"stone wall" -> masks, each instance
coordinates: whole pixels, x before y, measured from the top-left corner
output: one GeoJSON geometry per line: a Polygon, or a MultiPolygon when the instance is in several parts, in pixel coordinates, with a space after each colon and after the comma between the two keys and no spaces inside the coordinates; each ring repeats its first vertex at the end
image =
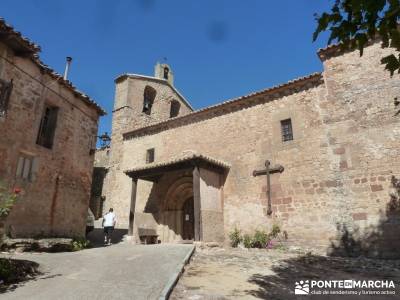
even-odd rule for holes
{"type": "Polygon", "coordinates": [[[105,147],[96,150],[94,157],[94,165],[92,179],[92,183],[90,201],[89,206],[93,213],[96,219],[100,218],[105,214],[104,207],[104,203],[106,200],[107,189],[109,186],[109,167],[110,151],[111,151],[109,147],[105,147]]]}
{"type": "MultiPolygon", "coordinates": [[[[228,109],[230,104],[222,105],[219,113],[209,114],[205,117],[192,117],[193,121],[180,124],[172,122],[156,132],[126,139],[119,150],[120,158],[115,180],[118,184],[118,192],[111,193],[110,200],[119,210],[123,222],[128,220],[131,181],[122,171],[145,164],[146,149],[155,148],[156,162],[166,161],[190,149],[232,164],[223,187],[223,212],[225,241],[228,234],[235,226],[246,232],[261,229],[269,230],[274,222],[286,231],[291,242],[326,249],[343,241],[343,235],[347,234],[354,239],[362,239],[373,233],[383,229],[379,226],[387,220],[387,209],[390,198],[388,193],[391,175],[400,176],[400,167],[398,162],[400,129],[392,100],[399,94],[400,82],[397,74],[391,78],[380,63],[380,57],[386,53],[377,43],[365,49],[364,56],[360,58],[358,52],[349,52],[324,59],[323,82],[308,84],[306,79],[301,88],[281,90],[256,94],[246,100],[248,104],[238,109],[228,109]],[[285,167],[285,172],[271,175],[273,215],[267,215],[266,176],[252,177],[253,169],[263,169],[266,158],[285,167]],[[282,142],[280,121],[288,118],[293,121],[294,141],[282,142]]],[[[137,202],[146,202],[151,188],[151,183],[139,181],[137,202]]]]}
{"type": "Polygon", "coordinates": [[[15,56],[11,49],[0,43],[0,78],[8,81],[13,79],[13,88],[7,113],[5,117],[0,117],[0,178],[6,181],[11,186],[20,186],[23,190],[22,199],[15,205],[8,219],[7,229],[12,236],[17,237],[48,236],[80,236],[84,234],[87,214],[93,165],[93,155],[90,154],[97,131],[99,112],[84,102],[71,90],[40,70],[37,64],[28,57],[15,56]],[[43,113],[45,103],[58,107],[58,115],[53,147],[49,149],[36,144],[40,123],[43,113]],[[18,161],[21,156],[27,156],[34,159],[35,163],[32,169],[31,179],[21,179],[16,176],[16,172],[18,161]]]}
{"type": "MultiPolygon", "coordinates": [[[[165,81],[149,77],[132,75],[133,76],[123,76],[116,80],[115,100],[113,113],[111,150],[109,164],[109,168],[107,176],[105,209],[113,206],[118,216],[123,216],[129,211],[129,202],[125,199],[120,202],[113,196],[126,186],[130,184],[130,180],[126,175],[122,173],[121,165],[124,155],[122,134],[136,128],[139,128],[169,119],[170,105],[173,100],[177,101],[181,104],[180,109],[179,116],[185,115],[192,111],[174,88],[173,88],[165,81]],[[150,115],[143,113],[143,96],[146,85],[154,88],[157,92],[150,115]]],[[[121,221],[118,226],[126,226],[126,221],[124,216],[121,221]]],[[[142,159],[146,159],[146,152],[142,154],[142,159]]]]}

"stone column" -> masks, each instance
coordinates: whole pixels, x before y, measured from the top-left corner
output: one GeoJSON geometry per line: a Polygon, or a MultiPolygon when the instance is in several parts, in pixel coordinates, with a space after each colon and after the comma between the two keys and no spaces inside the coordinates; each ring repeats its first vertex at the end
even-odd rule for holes
{"type": "Polygon", "coordinates": [[[193,170],[193,185],[194,217],[194,240],[197,241],[201,241],[202,239],[201,224],[201,207],[200,186],[200,173],[199,169],[196,165],[193,170]]]}
{"type": "Polygon", "coordinates": [[[132,178],[132,182],[131,199],[130,207],[129,220],[129,224],[128,235],[131,236],[133,235],[134,220],[135,210],[136,200],[137,188],[137,184],[138,180],[136,178],[132,178]]]}
{"type": "Polygon", "coordinates": [[[222,179],[221,174],[213,170],[202,168],[199,169],[200,177],[200,209],[201,207],[200,216],[201,218],[200,222],[201,226],[201,240],[204,242],[216,242],[220,244],[223,243],[224,237],[224,228],[222,194],[222,179]]]}

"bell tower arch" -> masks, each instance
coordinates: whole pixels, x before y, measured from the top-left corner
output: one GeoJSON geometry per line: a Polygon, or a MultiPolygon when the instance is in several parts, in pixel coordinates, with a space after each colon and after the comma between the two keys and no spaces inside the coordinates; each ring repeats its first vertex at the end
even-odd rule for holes
{"type": "Polygon", "coordinates": [[[173,86],[174,80],[174,75],[171,68],[168,64],[164,63],[157,63],[155,66],[155,77],[158,78],[163,79],[167,81],[173,86]]]}

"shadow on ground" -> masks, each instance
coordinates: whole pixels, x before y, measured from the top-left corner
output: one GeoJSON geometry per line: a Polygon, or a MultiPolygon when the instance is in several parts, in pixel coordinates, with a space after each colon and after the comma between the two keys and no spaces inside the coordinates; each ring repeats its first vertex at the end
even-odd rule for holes
{"type": "Polygon", "coordinates": [[[39,264],[35,262],[27,260],[14,259],[4,258],[0,258],[0,293],[4,293],[6,292],[15,290],[19,286],[25,282],[29,280],[36,280],[39,276],[44,274],[39,271],[39,264]]]}
{"type": "MultiPolygon", "coordinates": [[[[93,248],[104,247],[104,236],[103,229],[101,228],[96,228],[87,235],[87,239],[90,241],[93,248]]],[[[128,229],[115,229],[112,235],[112,244],[117,244],[123,241],[123,237],[128,233],[128,229]]]]}
{"type": "MultiPolygon", "coordinates": [[[[354,223],[350,227],[345,224],[337,224],[337,237],[332,240],[327,256],[322,256],[309,254],[284,260],[273,266],[272,271],[276,274],[270,275],[254,274],[248,281],[258,285],[258,290],[247,291],[249,295],[264,299],[285,299],[294,297],[294,286],[296,281],[305,280],[344,280],[348,279],[359,280],[393,280],[396,284],[396,294],[400,292],[398,285],[400,277],[400,181],[392,176],[392,185],[393,189],[390,193],[390,198],[387,203],[385,212],[381,213],[380,221],[377,225],[359,229],[354,223]]],[[[333,296],[349,299],[353,296],[336,295],[327,295],[323,299],[337,299],[333,296]]],[[[382,296],[378,299],[394,299],[392,295],[382,296]]],[[[361,296],[354,296],[356,298],[361,296]]]]}
{"type": "MultiPolygon", "coordinates": [[[[295,282],[301,280],[344,280],[348,279],[359,280],[393,280],[396,284],[400,278],[400,261],[381,260],[361,258],[328,257],[315,255],[305,255],[300,257],[288,259],[271,268],[275,275],[268,275],[254,274],[248,281],[258,285],[259,289],[255,290],[247,291],[248,294],[261,299],[289,299],[294,296],[294,290],[295,282]]],[[[388,296],[391,300],[394,296],[388,296]]],[[[329,295],[325,298],[323,299],[329,299],[329,295]]]]}

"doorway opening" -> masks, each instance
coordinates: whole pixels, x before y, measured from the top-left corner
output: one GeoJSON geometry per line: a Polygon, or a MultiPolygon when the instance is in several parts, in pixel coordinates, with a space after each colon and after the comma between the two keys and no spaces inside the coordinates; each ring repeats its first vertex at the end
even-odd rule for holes
{"type": "Polygon", "coordinates": [[[185,240],[194,240],[194,201],[193,197],[191,197],[186,200],[183,205],[182,210],[182,218],[183,216],[182,225],[182,239],[185,240]]]}

